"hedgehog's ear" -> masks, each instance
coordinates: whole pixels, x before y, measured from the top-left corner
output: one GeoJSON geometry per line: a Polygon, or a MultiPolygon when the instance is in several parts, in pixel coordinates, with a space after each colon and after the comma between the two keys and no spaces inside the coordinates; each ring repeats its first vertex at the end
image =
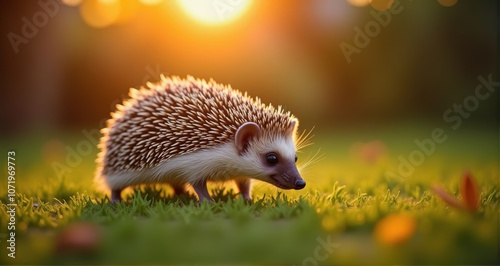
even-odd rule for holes
{"type": "Polygon", "coordinates": [[[289,127],[286,132],[287,134],[291,135],[295,134],[296,128],[297,130],[298,122],[295,118],[291,123],[289,127]]]}
{"type": "Polygon", "coordinates": [[[260,134],[260,126],[257,124],[253,122],[244,122],[237,130],[235,136],[235,143],[238,150],[239,154],[241,154],[247,150],[249,141],[260,134]]]}

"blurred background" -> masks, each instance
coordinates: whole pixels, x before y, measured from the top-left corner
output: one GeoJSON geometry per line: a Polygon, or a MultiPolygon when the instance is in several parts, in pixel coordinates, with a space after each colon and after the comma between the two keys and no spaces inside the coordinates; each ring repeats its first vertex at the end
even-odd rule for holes
{"type": "MultiPolygon", "coordinates": [[[[1,14],[2,97],[0,118],[3,136],[15,136],[43,131],[79,131],[100,128],[116,104],[126,97],[128,89],[159,80],[160,74],[185,76],[189,75],[226,84],[276,105],[282,105],[301,119],[301,127],[320,131],[325,128],[340,130],[344,128],[426,121],[443,123],[443,112],[473,94],[479,83],[477,77],[493,74],[493,80],[497,80],[498,45],[497,40],[498,30],[497,1],[480,1],[338,0],[286,1],[216,0],[212,1],[112,0],[41,0],[37,1],[2,1],[1,14]]],[[[470,120],[482,124],[496,124],[498,115],[496,95],[481,102],[470,120]]]]}
{"type": "MultiPolygon", "coordinates": [[[[163,247],[172,247],[171,253],[180,258],[191,258],[189,246],[209,254],[230,254],[229,250],[243,250],[246,257],[259,256],[268,258],[258,263],[301,262],[317,247],[316,236],[333,232],[342,247],[327,262],[367,264],[457,264],[498,262],[498,166],[499,162],[498,103],[498,1],[448,0],[311,0],[305,1],[267,0],[4,0],[0,2],[1,57],[0,139],[3,155],[12,150],[16,153],[16,190],[26,209],[19,204],[19,264],[32,264],[49,255],[56,234],[39,229],[58,229],[73,220],[84,219],[106,225],[104,253],[109,253],[106,261],[116,263],[116,257],[129,264],[151,255],[155,264],[166,259],[163,247]],[[243,227],[236,220],[214,218],[208,228],[220,232],[219,245],[197,241],[213,232],[205,227],[204,209],[193,205],[192,216],[201,222],[183,225],[184,208],[168,207],[175,215],[171,216],[184,230],[174,230],[156,218],[139,219],[126,207],[120,214],[100,212],[98,202],[105,197],[93,184],[99,130],[131,88],[158,81],[161,74],[213,79],[276,106],[281,105],[300,119],[300,130],[312,130],[314,144],[299,154],[299,165],[312,160],[309,168],[301,171],[308,187],[299,191],[283,191],[261,182],[254,182],[253,191],[254,198],[284,195],[292,199],[305,198],[306,212],[290,219],[290,226],[282,223],[281,208],[269,207],[264,210],[280,218],[261,221],[250,214],[251,226],[243,227]],[[411,211],[420,224],[409,246],[376,248],[371,229],[387,212],[411,211]],[[432,185],[439,184],[459,199],[459,179],[468,168],[477,181],[484,209],[473,215],[466,213],[455,214],[433,196],[432,185]],[[347,205],[334,201],[345,187],[347,205]],[[401,193],[400,202],[410,199],[411,206],[393,205],[391,198],[396,202],[401,193]],[[486,89],[480,79],[493,84],[486,89]],[[380,206],[370,202],[384,198],[380,206]],[[131,241],[122,241],[132,233],[131,241]],[[151,245],[151,239],[163,244],[151,245]],[[71,204],[65,208],[60,200],[71,204]],[[93,201],[85,202],[85,194],[93,201]]],[[[6,238],[4,219],[0,219],[0,238],[6,238]]],[[[7,194],[7,187],[0,184],[0,202],[7,194]]],[[[160,207],[150,213],[167,213],[160,207]]],[[[5,156],[1,168],[7,172],[5,156]]]]}

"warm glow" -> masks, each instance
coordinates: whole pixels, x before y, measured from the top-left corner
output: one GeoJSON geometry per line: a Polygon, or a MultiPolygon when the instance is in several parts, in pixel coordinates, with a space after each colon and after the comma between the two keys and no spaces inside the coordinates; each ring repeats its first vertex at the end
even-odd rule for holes
{"type": "Polygon", "coordinates": [[[68,6],[77,6],[81,4],[82,0],[62,0],[62,3],[68,6]]]}
{"type": "Polygon", "coordinates": [[[189,16],[198,21],[204,24],[208,24],[213,25],[225,23],[232,21],[243,15],[248,8],[250,4],[250,0],[214,0],[210,1],[206,0],[177,0],[182,8],[189,16]]]}
{"type": "Polygon", "coordinates": [[[369,4],[370,4],[371,0],[348,0],[348,3],[352,5],[352,6],[359,7],[363,7],[369,4]]]}
{"type": "Polygon", "coordinates": [[[87,24],[93,27],[98,28],[102,28],[110,25],[116,22],[120,15],[121,9],[121,5],[120,1],[116,0],[86,0],[81,4],[80,8],[80,12],[83,19],[87,24]]]}
{"type": "Polygon", "coordinates": [[[371,0],[371,5],[373,9],[380,11],[384,11],[390,8],[394,2],[394,0],[371,0]]]}
{"type": "Polygon", "coordinates": [[[141,3],[147,5],[156,5],[164,1],[165,0],[140,0],[141,3]]]}
{"type": "Polygon", "coordinates": [[[118,17],[115,22],[115,24],[125,23],[127,22],[134,17],[139,9],[140,3],[135,0],[120,0],[120,13],[118,17]]]}

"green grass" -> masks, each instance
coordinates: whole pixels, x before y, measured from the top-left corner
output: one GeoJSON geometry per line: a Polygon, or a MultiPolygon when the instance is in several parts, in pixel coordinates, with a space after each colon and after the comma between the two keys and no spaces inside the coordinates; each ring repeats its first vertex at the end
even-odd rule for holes
{"type": "MultiPolygon", "coordinates": [[[[128,190],[125,203],[110,204],[106,196],[94,188],[92,181],[94,170],[95,149],[81,158],[80,162],[59,177],[54,171],[52,162],[66,163],[67,151],[59,147],[75,148],[86,139],[81,135],[57,138],[59,145],[54,145],[47,136],[33,136],[6,141],[2,147],[16,150],[16,259],[11,259],[5,255],[8,217],[6,180],[0,187],[0,199],[3,206],[0,210],[2,242],[0,264],[120,264],[243,263],[313,265],[334,264],[499,264],[499,202],[500,194],[498,180],[498,133],[494,130],[463,130],[449,133],[448,140],[436,147],[436,152],[431,155],[408,177],[396,177],[399,155],[406,156],[415,149],[414,138],[429,138],[430,130],[421,128],[411,131],[403,127],[389,130],[364,133],[316,132],[315,143],[299,154],[301,162],[321,148],[322,159],[303,171],[303,176],[307,183],[306,189],[299,191],[282,191],[266,184],[254,182],[253,203],[245,203],[236,192],[233,184],[211,184],[209,189],[217,202],[198,204],[193,194],[176,198],[169,187],[159,185],[128,190]],[[447,206],[431,189],[432,184],[439,184],[458,199],[460,178],[465,169],[470,170],[478,184],[480,196],[480,208],[475,214],[447,206]],[[85,222],[95,224],[101,237],[97,249],[90,251],[58,252],[56,248],[61,233],[68,225],[85,222]],[[402,243],[393,245],[384,243],[375,232],[378,225],[390,214],[406,214],[416,225],[415,230],[408,235],[402,243]],[[378,139],[386,145],[376,161],[370,162],[350,148],[356,141],[367,142],[378,139]]],[[[8,172],[5,164],[1,171],[8,172]]]]}

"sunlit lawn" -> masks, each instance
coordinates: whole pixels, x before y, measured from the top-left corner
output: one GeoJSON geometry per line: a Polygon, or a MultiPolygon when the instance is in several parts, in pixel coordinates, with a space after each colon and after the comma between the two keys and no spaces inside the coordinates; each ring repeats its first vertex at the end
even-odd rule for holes
{"type": "MultiPolygon", "coordinates": [[[[370,129],[344,130],[315,129],[314,144],[298,154],[301,162],[319,152],[321,159],[302,171],[308,187],[300,191],[283,191],[255,181],[253,192],[254,202],[248,205],[235,193],[232,185],[210,185],[217,203],[197,205],[194,196],[172,197],[170,188],[159,186],[128,192],[127,203],[112,205],[93,186],[95,148],[58,178],[52,166],[53,162],[67,164],[65,147],[75,148],[86,138],[80,134],[57,136],[58,141],[46,142],[55,136],[25,136],[3,143],[4,149],[14,148],[16,152],[16,201],[16,259],[6,256],[6,241],[2,240],[1,264],[74,263],[84,264],[193,263],[258,263],[319,265],[336,263],[375,264],[499,264],[499,238],[498,133],[497,128],[470,127],[447,133],[447,141],[435,145],[435,151],[416,166],[408,177],[398,171],[400,155],[407,159],[417,147],[413,140],[429,138],[433,128],[403,125],[382,130],[370,129]],[[480,195],[480,206],[475,213],[447,206],[432,190],[432,185],[439,185],[460,200],[460,180],[465,170],[470,171],[477,184],[480,195]],[[86,226],[81,222],[94,224],[96,239],[86,252],[86,245],[74,247],[66,241],[77,233],[64,231],[69,225],[86,226]]],[[[4,205],[1,212],[1,234],[7,238],[7,209],[4,205]]],[[[1,184],[0,189],[2,204],[7,200],[6,184],[1,184]]]]}

